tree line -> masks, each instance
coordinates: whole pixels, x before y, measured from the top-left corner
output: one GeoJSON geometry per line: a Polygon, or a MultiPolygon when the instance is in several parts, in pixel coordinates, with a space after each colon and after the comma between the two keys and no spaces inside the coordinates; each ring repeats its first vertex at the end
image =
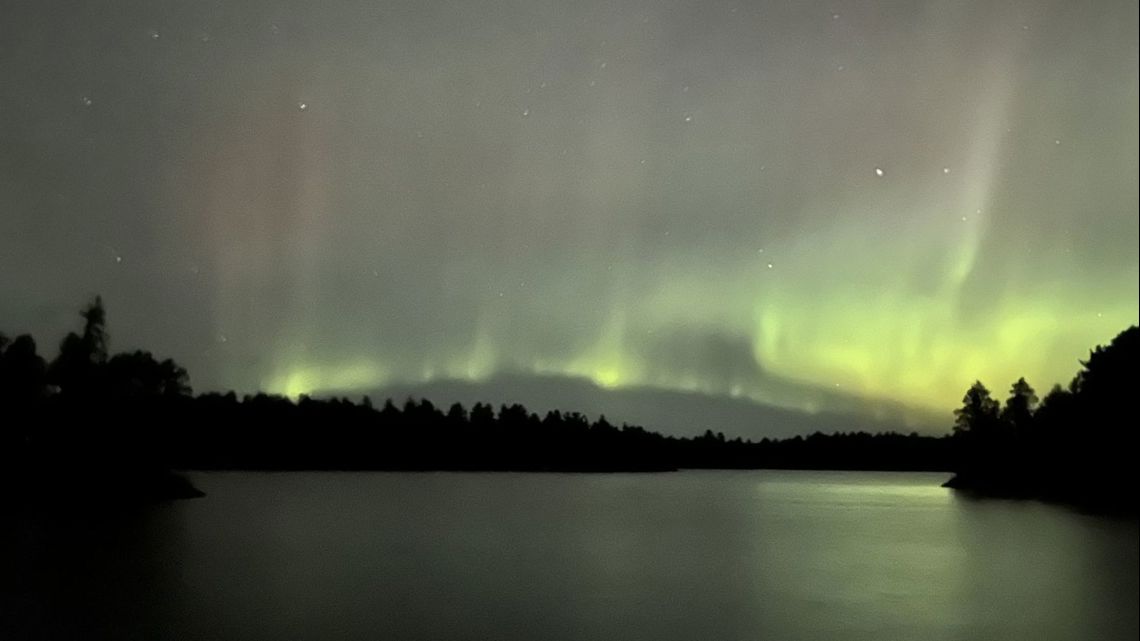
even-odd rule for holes
{"type": "Polygon", "coordinates": [[[33,336],[0,337],[0,410],[5,418],[0,429],[0,461],[10,481],[38,487],[54,484],[65,488],[81,479],[97,479],[121,489],[132,485],[166,483],[165,469],[292,469],[595,471],[658,471],[685,468],[762,468],[912,470],[949,470],[947,438],[896,434],[843,433],[754,441],[709,432],[686,438],[663,435],[636,425],[610,423],[603,415],[593,420],[578,412],[550,411],[541,416],[519,404],[436,407],[430,400],[410,398],[399,407],[390,399],[377,408],[367,396],[356,402],[343,398],[291,398],[262,393],[240,397],[232,392],[193,395],[187,371],[171,359],[160,359],[145,351],[110,353],[104,303],[99,297],[81,310],[82,331],[67,333],[52,361],[40,356],[33,336]]]}
{"type": "Polygon", "coordinates": [[[986,493],[1051,498],[1086,503],[1119,501],[1131,460],[1129,393],[1136,389],[1135,356],[1138,328],[1129,328],[1106,347],[1096,347],[1068,388],[1055,387],[1041,402],[1024,378],[1014,383],[1003,406],[980,381],[967,391],[950,436],[936,437],[894,433],[834,433],[754,441],[706,431],[693,437],[666,436],[637,426],[555,410],[541,416],[519,404],[436,407],[430,400],[409,398],[399,406],[390,399],[377,407],[368,399],[286,397],[262,393],[238,397],[234,392],[193,394],[187,371],[171,359],[160,359],[145,351],[110,353],[104,305],[99,297],[81,310],[82,330],[68,333],[51,361],[39,355],[33,336],[0,337],[0,463],[7,487],[30,493],[49,488],[64,491],[95,479],[106,491],[159,496],[182,491],[169,469],[258,469],[602,471],[660,471],[687,468],[752,468],[955,471],[951,486],[986,493]]]}

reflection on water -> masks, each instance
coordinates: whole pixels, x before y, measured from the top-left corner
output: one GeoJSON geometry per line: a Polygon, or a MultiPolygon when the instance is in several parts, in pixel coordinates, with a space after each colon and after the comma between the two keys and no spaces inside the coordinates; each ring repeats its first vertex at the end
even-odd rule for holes
{"type": "Polygon", "coordinates": [[[5,533],[0,591],[0,638],[229,639],[971,639],[1137,639],[1137,521],[1106,519],[1030,502],[970,501],[939,487],[942,475],[761,471],[639,475],[413,474],[379,473],[198,474],[193,479],[209,497],[103,519],[18,518],[5,533]]]}

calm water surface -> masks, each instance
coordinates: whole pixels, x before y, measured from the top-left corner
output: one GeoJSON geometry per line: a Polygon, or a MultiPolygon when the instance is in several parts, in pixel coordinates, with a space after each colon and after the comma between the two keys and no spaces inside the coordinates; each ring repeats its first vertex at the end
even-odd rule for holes
{"type": "Polygon", "coordinates": [[[1138,522],[1094,517],[1031,502],[971,501],[938,487],[946,475],[760,471],[613,475],[329,473],[210,473],[191,476],[208,497],[100,519],[15,519],[5,531],[1,553],[0,637],[79,639],[528,639],[734,640],[911,639],[1137,639],[1138,522]]]}

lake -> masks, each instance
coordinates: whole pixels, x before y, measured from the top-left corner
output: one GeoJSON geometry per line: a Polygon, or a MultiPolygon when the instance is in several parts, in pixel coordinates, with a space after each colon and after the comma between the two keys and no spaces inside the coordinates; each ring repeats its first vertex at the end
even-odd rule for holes
{"type": "Polygon", "coordinates": [[[16,517],[5,530],[0,558],[0,637],[70,639],[245,639],[636,640],[1027,639],[1038,640],[1136,639],[1138,634],[1138,521],[1096,517],[1033,502],[969,500],[940,487],[947,474],[750,471],[688,471],[664,474],[330,473],[198,473],[190,476],[208,497],[98,518],[16,517]]]}

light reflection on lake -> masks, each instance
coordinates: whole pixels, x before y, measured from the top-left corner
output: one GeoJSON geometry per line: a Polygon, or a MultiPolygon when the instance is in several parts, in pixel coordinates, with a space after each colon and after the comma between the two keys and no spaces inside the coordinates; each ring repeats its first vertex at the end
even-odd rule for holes
{"type": "Polygon", "coordinates": [[[808,639],[1137,639],[1137,522],[1090,516],[1039,503],[965,500],[938,486],[945,474],[742,471],[669,474],[209,473],[191,477],[209,496],[104,520],[18,520],[7,534],[0,635],[9,638],[221,639],[808,639]]]}

